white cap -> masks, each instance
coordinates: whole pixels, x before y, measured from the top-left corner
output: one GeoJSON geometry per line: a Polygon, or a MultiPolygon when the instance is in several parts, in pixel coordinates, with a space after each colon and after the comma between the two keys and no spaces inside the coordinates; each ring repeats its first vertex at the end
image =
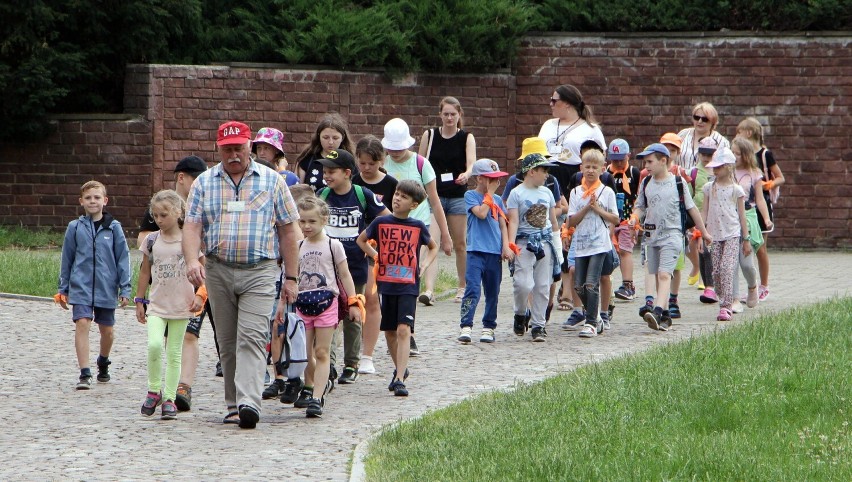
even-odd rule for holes
{"type": "Polygon", "coordinates": [[[408,124],[403,119],[395,118],[387,122],[384,127],[384,136],[381,143],[384,148],[390,150],[404,150],[414,145],[415,139],[410,136],[408,124]]]}

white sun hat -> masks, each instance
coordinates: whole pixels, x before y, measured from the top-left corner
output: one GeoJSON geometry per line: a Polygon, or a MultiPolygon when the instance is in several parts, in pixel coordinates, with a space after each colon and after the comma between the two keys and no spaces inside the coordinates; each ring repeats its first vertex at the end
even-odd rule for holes
{"type": "Polygon", "coordinates": [[[395,118],[387,122],[384,127],[384,136],[381,143],[384,148],[390,150],[404,150],[409,148],[415,143],[415,139],[410,136],[409,127],[403,119],[395,118]]]}

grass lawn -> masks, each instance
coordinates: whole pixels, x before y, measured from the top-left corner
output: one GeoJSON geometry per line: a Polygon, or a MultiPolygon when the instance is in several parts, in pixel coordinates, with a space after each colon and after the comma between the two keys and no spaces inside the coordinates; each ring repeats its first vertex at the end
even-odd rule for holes
{"type": "Polygon", "coordinates": [[[485,394],[388,429],[370,445],[366,465],[367,480],[489,480],[852,480],[852,299],[846,298],[761,318],[713,334],[649,350],[643,353],[595,364],[535,384],[518,386],[515,391],[485,394]]]}
{"type": "MultiPolygon", "coordinates": [[[[35,230],[13,226],[0,226],[0,292],[37,296],[51,297],[57,293],[63,233],[57,233],[44,230],[35,230]]],[[[135,293],[137,284],[139,265],[138,256],[133,254],[135,250],[131,249],[131,266],[132,272],[131,293],[135,293]]]]}

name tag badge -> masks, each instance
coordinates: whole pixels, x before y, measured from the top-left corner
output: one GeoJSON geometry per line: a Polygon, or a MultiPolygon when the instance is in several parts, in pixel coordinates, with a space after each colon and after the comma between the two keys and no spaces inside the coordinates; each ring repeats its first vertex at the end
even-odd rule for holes
{"type": "Polygon", "coordinates": [[[230,212],[241,212],[245,211],[245,202],[243,201],[229,201],[227,204],[227,211],[230,212]]]}
{"type": "Polygon", "coordinates": [[[453,174],[451,173],[442,173],[440,178],[441,180],[441,182],[452,182],[453,180],[453,174]]]}

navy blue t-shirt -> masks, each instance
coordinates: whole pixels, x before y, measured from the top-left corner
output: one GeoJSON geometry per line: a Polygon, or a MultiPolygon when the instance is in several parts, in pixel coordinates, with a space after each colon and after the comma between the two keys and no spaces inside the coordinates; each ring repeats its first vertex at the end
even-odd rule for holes
{"type": "Polygon", "coordinates": [[[357,237],[366,227],[365,219],[374,217],[384,210],[385,206],[377,199],[373,192],[366,188],[362,188],[366,204],[366,210],[362,206],[353,187],[347,194],[339,195],[331,190],[325,200],[329,207],[329,220],[325,228],[326,234],[330,237],[338,240],[342,243],[347,256],[350,271],[355,284],[366,284],[368,268],[366,255],[356,244],[357,237]]]}
{"type": "Polygon", "coordinates": [[[428,228],[425,224],[418,220],[413,218],[400,219],[392,215],[385,215],[377,218],[366,230],[367,239],[376,240],[379,257],[377,279],[378,293],[388,295],[418,295],[420,286],[419,263],[420,246],[429,244],[431,239],[428,228]]]}

